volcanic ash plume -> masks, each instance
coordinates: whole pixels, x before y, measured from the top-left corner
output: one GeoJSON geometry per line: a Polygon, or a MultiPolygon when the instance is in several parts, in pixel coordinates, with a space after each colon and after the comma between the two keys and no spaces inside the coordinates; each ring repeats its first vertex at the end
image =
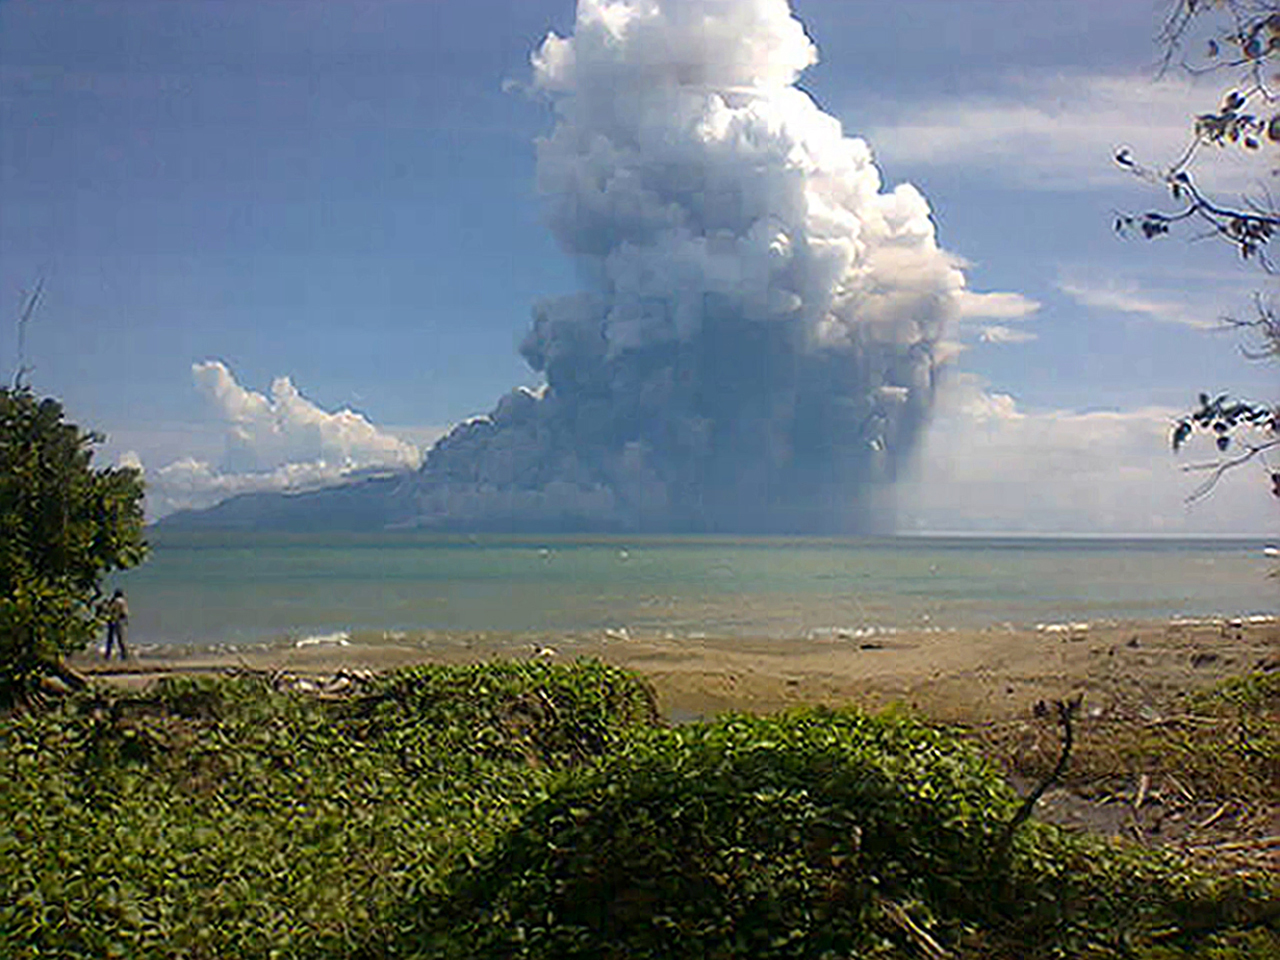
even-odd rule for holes
{"type": "Polygon", "coordinates": [[[785,0],[580,0],[573,37],[549,36],[533,56],[534,87],[554,103],[556,127],[537,147],[538,178],[554,235],[580,267],[583,290],[538,304],[521,353],[546,379],[542,391],[512,391],[490,415],[455,428],[428,456],[414,497],[419,523],[474,526],[748,532],[849,532],[886,526],[874,505],[917,439],[932,400],[936,343],[963,296],[964,277],[936,242],[926,200],[909,184],[884,192],[869,149],[793,84],[818,54],[785,0]]]}

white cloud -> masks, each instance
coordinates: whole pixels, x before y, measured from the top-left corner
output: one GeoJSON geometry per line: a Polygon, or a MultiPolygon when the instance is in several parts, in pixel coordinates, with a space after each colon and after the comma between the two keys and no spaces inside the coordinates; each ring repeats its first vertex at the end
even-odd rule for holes
{"type": "Polygon", "coordinates": [[[144,464],[139,455],[135,450],[130,449],[120,454],[115,461],[118,468],[127,468],[141,471],[145,470],[144,464]]]}
{"type": "Polygon", "coordinates": [[[980,293],[966,290],[959,295],[959,316],[961,320],[970,319],[1015,320],[1024,319],[1039,310],[1040,303],[1019,293],[1005,292],[980,293]]]}
{"type": "Polygon", "coordinates": [[[448,432],[448,428],[435,425],[415,425],[385,424],[380,428],[383,433],[396,438],[414,447],[419,451],[427,451],[443,436],[448,432]]]}
{"type": "Polygon", "coordinates": [[[1012,396],[987,391],[975,378],[960,376],[950,385],[940,414],[928,433],[916,475],[899,489],[900,526],[902,530],[1135,534],[1268,534],[1280,532],[1280,510],[1258,469],[1243,469],[1228,476],[1212,496],[1190,505],[1186,501],[1203,476],[1182,469],[1197,455],[1175,457],[1170,448],[1169,431],[1178,411],[1154,407],[1122,411],[1022,410],[1012,396]]]}
{"type": "Polygon", "coordinates": [[[415,447],[380,431],[362,415],[346,408],[330,414],[302,396],[287,376],[274,379],[269,397],[240,386],[224,363],[213,361],[193,364],[192,371],[198,391],[211,403],[221,420],[227,425],[226,446],[222,468],[243,471],[265,471],[287,463],[325,462],[349,470],[373,466],[410,468],[416,465],[421,455],[415,447]]]}
{"type": "Polygon", "coordinates": [[[171,509],[202,504],[209,504],[233,495],[246,492],[312,489],[330,484],[351,473],[323,461],[283,464],[272,470],[246,473],[225,473],[208,462],[186,457],[159,469],[151,480],[151,487],[166,499],[171,509]]]}
{"type": "Polygon", "coordinates": [[[1115,277],[1089,280],[1073,277],[1063,277],[1057,283],[1058,288],[1084,306],[1098,310],[1131,314],[1164,323],[1171,323],[1202,330],[1221,327],[1220,306],[1215,310],[1208,302],[1200,303],[1186,295],[1186,291],[1164,294],[1147,292],[1135,281],[1115,277]]]}
{"type": "Polygon", "coordinates": [[[1017,329],[1002,325],[988,325],[980,328],[979,333],[979,340],[988,344],[1017,344],[1029,342],[1037,339],[1037,335],[1031,332],[1017,329]]]}
{"type": "MultiPolygon", "coordinates": [[[[327,412],[303,396],[287,376],[275,379],[269,396],[242,387],[226,365],[216,360],[192,365],[196,387],[208,402],[223,430],[223,452],[218,462],[187,454],[148,475],[148,513],[158,517],[177,509],[208,506],[229,496],[245,492],[301,490],[332,484],[361,471],[416,468],[421,456],[417,446],[373,425],[365,416],[349,409],[327,412]]],[[[140,463],[137,454],[130,451],[122,455],[140,463]]]]}
{"type": "Polygon", "coordinates": [[[1035,300],[1015,292],[999,292],[981,293],[965,290],[959,294],[957,324],[951,332],[951,339],[942,344],[938,357],[954,358],[968,348],[964,341],[976,333],[977,340],[988,345],[1011,345],[1025,343],[1037,339],[1037,334],[1008,326],[1008,323],[1026,320],[1039,311],[1041,304],[1035,300]],[[972,321],[997,320],[1004,322],[992,324],[976,324],[972,321]]]}
{"type": "MultiPolygon", "coordinates": [[[[1118,147],[1128,147],[1139,163],[1152,169],[1175,161],[1189,144],[1194,115],[1216,109],[1223,90],[1212,78],[1197,84],[1184,77],[1170,77],[1157,82],[1145,75],[1059,76],[1011,77],[1005,95],[921,104],[893,104],[893,120],[873,127],[867,133],[885,162],[968,169],[1034,189],[1089,189],[1121,186],[1133,177],[1113,161],[1118,147]]],[[[1266,179],[1277,158],[1228,149],[1207,151],[1196,172],[1202,185],[1214,191],[1253,192],[1266,179]]]]}

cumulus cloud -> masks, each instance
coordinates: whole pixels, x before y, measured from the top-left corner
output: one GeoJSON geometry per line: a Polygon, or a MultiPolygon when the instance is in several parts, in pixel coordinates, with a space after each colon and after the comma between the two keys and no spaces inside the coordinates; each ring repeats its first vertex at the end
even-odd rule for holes
{"type": "Polygon", "coordinates": [[[1020,317],[1035,307],[1017,296],[968,293],[958,260],[939,247],[926,199],[910,184],[885,189],[867,142],[846,132],[794,83],[817,59],[817,50],[785,0],[580,0],[572,36],[549,35],[533,56],[532,90],[553,104],[555,128],[537,143],[538,181],[554,236],[581,269],[582,291],[538,303],[521,354],[546,381],[543,391],[509,393],[489,416],[459,426],[429,453],[412,503],[401,507],[406,521],[430,525],[553,525],[675,530],[856,530],[888,525],[876,495],[912,451],[931,405],[946,325],[963,317],[1020,317]]]}
{"type": "Polygon", "coordinates": [[[222,361],[209,361],[192,365],[192,373],[197,389],[227,426],[226,448],[221,466],[224,470],[240,472],[266,471],[283,464],[326,463],[348,471],[373,466],[411,468],[417,465],[419,453],[412,445],[380,431],[361,414],[346,408],[330,414],[302,396],[288,376],[274,379],[269,396],[242,387],[222,361]]]}
{"type": "Polygon", "coordinates": [[[1280,529],[1269,487],[1254,469],[1227,478],[1217,494],[1190,505],[1187,500],[1203,477],[1183,468],[1197,456],[1175,457],[1170,448],[1170,428],[1180,411],[1156,407],[1123,411],[1025,410],[1009,395],[990,391],[975,377],[956,377],[943,393],[938,417],[929,429],[914,476],[898,490],[902,530],[986,532],[1177,534],[1215,533],[1266,534],[1280,529]]]}
{"type": "MultiPolygon", "coordinates": [[[[348,409],[329,413],[304,397],[287,376],[274,379],[269,396],[243,387],[222,361],[209,361],[192,365],[194,384],[225,431],[222,455],[216,462],[189,456],[174,461],[148,475],[149,511],[157,517],[176,509],[205,506],[235,494],[262,491],[293,491],[329,485],[362,471],[412,470],[421,460],[416,446],[375,427],[364,415],[348,409]]],[[[138,455],[128,452],[121,458],[130,457],[140,466],[138,455]]]]}
{"type": "MultiPolygon", "coordinates": [[[[1113,162],[1118,147],[1128,147],[1144,166],[1156,167],[1175,161],[1190,143],[1192,115],[1215,109],[1222,92],[1219,86],[1172,75],[1156,83],[1149,75],[1097,75],[1089,76],[1013,76],[1004,95],[962,100],[894,105],[891,119],[867,131],[892,163],[971,170],[986,179],[993,176],[1033,189],[1080,190],[1115,187],[1133,177],[1113,162]]],[[[1212,190],[1236,193],[1254,191],[1270,172],[1270,164],[1242,151],[1222,151],[1198,170],[1202,185],[1212,190]]]]}

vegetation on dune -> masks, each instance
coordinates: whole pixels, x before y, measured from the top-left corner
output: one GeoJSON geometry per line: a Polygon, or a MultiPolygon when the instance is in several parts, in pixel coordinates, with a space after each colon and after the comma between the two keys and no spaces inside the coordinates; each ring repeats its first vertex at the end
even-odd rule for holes
{"type": "Polygon", "coordinates": [[[372,950],[388,933],[387,918],[403,893],[477,850],[539,795],[555,770],[614,745],[626,725],[650,716],[652,695],[640,679],[596,663],[567,667],[522,663],[466,668],[421,668],[374,680],[357,696],[337,701],[275,690],[266,676],[161,681],[140,696],[99,688],[44,712],[15,712],[0,723],[0,957],[193,957],[350,955],[358,946],[372,950]]]}
{"type": "Polygon", "coordinates": [[[1174,860],[1033,824],[1018,833],[1011,857],[1003,856],[1000,840],[1016,806],[1014,795],[983,760],[953,737],[901,716],[808,709],[772,718],[732,717],[637,738],[625,752],[562,782],[476,863],[455,871],[443,890],[412,905],[400,955],[476,957],[857,957],[1263,956],[1280,949],[1275,891],[1246,881],[1212,880],[1174,860]]]}
{"type": "Polygon", "coordinates": [[[847,712],[810,711],[766,719],[737,716],[639,738],[623,753],[558,787],[551,797],[532,808],[475,869],[459,871],[444,897],[428,905],[441,935],[421,955],[453,950],[458,956],[842,956],[875,943],[873,916],[884,898],[917,907],[926,926],[936,904],[960,915],[973,913],[999,877],[991,871],[990,854],[1013,808],[1012,795],[988,769],[956,741],[906,720],[847,712]]]}
{"type": "Polygon", "coordinates": [[[333,699],[281,690],[265,675],[162,681],[140,695],[95,688],[44,711],[19,710],[0,720],[0,954],[9,957],[632,957],[1262,957],[1280,954],[1276,888],[1261,879],[1219,879],[1140,849],[1084,839],[1035,822],[1021,827],[1006,858],[998,842],[1017,805],[1015,795],[969,745],[903,715],[814,710],[767,718],[733,716],[671,730],[656,726],[651,692],[639,677],[591,661],[564,666],[532,661],[468,667],[425,667],[361,681],[351,695],[333,699]]]}

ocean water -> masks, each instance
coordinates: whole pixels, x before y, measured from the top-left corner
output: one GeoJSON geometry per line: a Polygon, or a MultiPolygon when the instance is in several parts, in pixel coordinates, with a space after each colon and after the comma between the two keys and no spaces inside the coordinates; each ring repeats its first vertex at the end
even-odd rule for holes
{"type": "Polygon", "coordinates": [[[1094,540],[985,538],[783,539],[609,537],[447,537],[407,534],[298,536],[238,533],[153,535],[150,560],[112,579],[129,593],[132,642],[200,645],[293,642],[342,633],[364,640],[399,632],[582,633],[625,629],[632,634],[789,638],[857,631],[930,627],[942,629],[1042,623],[1275,614],[1280,604],[1280,580],[1267,575],[1278,566],[1259,541],[1094,540]]]}

